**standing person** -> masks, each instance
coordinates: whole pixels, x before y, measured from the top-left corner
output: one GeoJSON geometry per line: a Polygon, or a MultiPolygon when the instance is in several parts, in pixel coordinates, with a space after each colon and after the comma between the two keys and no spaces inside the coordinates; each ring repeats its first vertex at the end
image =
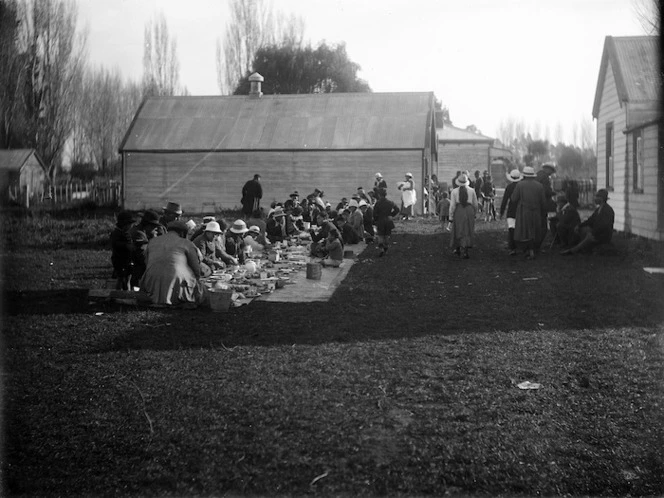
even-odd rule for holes
{"type": "Polygon", "coordinates": [[[448,193],[443,191],[441,200],[438,204],[437,209],[439,220],[441,224],[441,228],[444,230],[449,228],[450,216],[449,218],[450,205],[450,201],[448,198],[448,193]]]}
{"type": "Polygon", "coordinates": [[[149,210],[144,212],[141,221],[130,230],[133,247],[131,256],[133,265],[131,279],[130,283],[132,288],[139,287],[141,278],[146,269],[145,250],[149,241],[158,235],[160,226],[159,219],[159,214],[155,211],[149,210]]]}
{"type": "Polygon", "coordinates": [[[387,192],[387,184],[382,175],[379,171],[375,174],[375,178],[373,190],[375,198],[377,199],[379,198],[378,193],[380,189],[385,189],[387,192]]]}
{"type": "Polygon", "coordinates": [[[487,210],[485,214],[487,221],[496,219],[496,212],[495,207],[493,203],[495,196],[495,188],[492,181],[492,177],[489,175],[488,171],[485,171],[481,180],[481,185],[480,190],[481,194],[481,198],[487,210]]]}
{"type": "Polygon", "coordinates": [[[469,259],[468,249],[472,247],[474,233],[475,215],[478,206],[477,197],[474,189],[470,187],[470,183],[467,174],[462,174],[457,180],[458,187],[454,189],[451,194],[450,203],[451,237],[450,244],[454,249],[454,254],[465,259],[469,259]]]}
{"type": "Polygon", "coordinates": [[[127,211],[121,211],[117,216],[117,222],[110,235],[110,239],[112,252],[111,257],[111,261],[113,268],[113,277],[117,279],[116,286],[116,290],[129,290],[129,281],[132,271],[132,259],[133,245],[130,230],[135,220],[131,212],[127,211]]]}
{"type": "Polygon", "coordinates": [[[387,193],[386,189],[381,188],[378,192],[378,200],[374,206],[374,220],[376,227],[376,237],[378,244],[379,252],[378,256],[381,257],[385,254],[389,248],[390,242],[390,236],[395,226],[393,221],[393,217],[399,214],[399,209],[394,202],[386,198],[387,193]]]}
{"type": "Polygon", "coordinates": [[[523,170],[523,179],[518,183],[509,199],[516,205],[515,241],[525,247],[527,259],[534,259],[535,255],[539,250],[543,238],[544,226],[542,220],[546,215],[546,202],[543,185],[536,180],[536,175],[532,166],[526,166],[523,170]]]}
{"type": "Polygon", "coordinates": [[[243,215],[247,218],[256,210],[260,208],[260,203],[263,193],[261,182],[261,177],[259,174],[255,174],[252,179],[246,182],[242,189],[242,195],[241,202],[243,215]]]}
{"type": "Polygon", "coordinates": [[[511,201],[511,196],[518,182],[523,179],[521,172],[517,169],[513,169],[507,177],[510,183],[507,186],[504,192],[500,208],[500,219],[506,212],[506,218],[508,230],[508,247],[510,256],[516,255],[516,243],[514,237],[516,222],[516,203],[511,201]]]}
{"type": "Polygon", "coordinates": [[[414,208],[417,198],[412,173],[406,173],[404,182],[401,182],[398,188],[401,192],[402,204],[401,206],[402,220],[409,220],[414,214],[414,208]]]}
{"type": "MultiPolygon", "coordinates": [[[[482,179],[480,176],[480,171],[478,170],[477,169],[474,173],[475,180],[473,184],[474,189],[476,193],[476,198],[477,196],[478,200],[482,198],[482,179]]],[[[483,204],[479,202],[478,207],[480,214],[483,210],[483,204]]]]}
{"type": "Polygon", "coordinates": [[[202,296],[202,286],[198,280],[200,276],[199,252],[191,241],[187,239],[188,227],[184,222],[178,220],[168,223],[167,234],[151,239],[146,250],[146,269],[140,284],[142,290],[147,293],[154,304],[176,305],[181,304],[198,304],[202,296]]]}

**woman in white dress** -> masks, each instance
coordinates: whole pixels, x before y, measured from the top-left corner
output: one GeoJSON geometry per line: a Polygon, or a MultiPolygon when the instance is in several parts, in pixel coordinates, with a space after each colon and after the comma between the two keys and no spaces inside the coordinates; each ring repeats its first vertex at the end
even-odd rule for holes
{"type": "Polygon", "coordinates": [[[400,183],[398,187],[401,192],[402,201],[401,212],[403,220],[409,220],[414,214],[414,208],[417,198],[414,186],[413,175],[410,173],[406,173],[405,177],[405,181],[400,183]]]}

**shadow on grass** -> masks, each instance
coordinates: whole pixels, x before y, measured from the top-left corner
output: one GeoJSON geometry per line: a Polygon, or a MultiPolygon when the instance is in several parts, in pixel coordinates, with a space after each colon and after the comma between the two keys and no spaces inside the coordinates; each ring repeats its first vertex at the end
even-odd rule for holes
{"type": "Polygon", "coordinates": [[[65,289],[61,290],[17,291],[8,291],[4,293],[3,308],[6,314],[11,316],[22,315],[35,315],[68,314],[84,313],[89,311],[88,300],[88,289],[65,289]]]}

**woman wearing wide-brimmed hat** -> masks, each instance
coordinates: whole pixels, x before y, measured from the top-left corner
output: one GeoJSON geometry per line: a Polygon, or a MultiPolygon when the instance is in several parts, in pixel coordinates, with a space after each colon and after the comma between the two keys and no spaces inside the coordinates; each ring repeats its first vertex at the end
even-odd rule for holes
{"type": "Polygon", "coordinates": [[[477,197],[474,189],[470,187],[470,182],[467,174],[463,174],[458,177],[457,182],[458,187],[452,190],[450,198],[450,209],[449,214],[451,222],[451,235],[450,246],[454,248],[454,253],[459,256],[465,259],[469,258],[468,250],[472,245],[474,233],[475,217],[478,206],[477,197]]]}
{"type": "Polygon", "coordinates": [[[507,186],[504,192],[500,208],[500,219],[506,212],[506,216],[508,231],[508,248],[511,256],[516,255],[516,243],[514,239],[514,235],[516,223],[516,203],[511,201],[511,196],[518,183],[522,180],[523,176],[521,172],[517,169],[513,169],[507,176],[507,180],[510,182],[507,186]]]}
{"type": "Polygon", "coordinates": [[[545,234],[542,220],[547,208],[544,187],[537,180],[534,168],[526,165],[523,169],[523,179],[518,183],[510,197],[510,201],[516,204],[516,218],[514,238],[516,242],[521,244],[527,252],[527,259],[533,259],[540,246],[545,234]]]}

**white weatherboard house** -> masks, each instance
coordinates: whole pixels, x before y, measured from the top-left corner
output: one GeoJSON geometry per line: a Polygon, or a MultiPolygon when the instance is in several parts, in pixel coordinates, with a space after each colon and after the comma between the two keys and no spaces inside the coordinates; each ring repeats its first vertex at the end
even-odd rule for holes
{"type": "Polygon", "coordinates": [[[342,197],[349,197],[361,186],[371,191],[376,171],[382,173],[389,186],[388,198],[399,202],[397,183],[404,180],[405,173],[412,172],[418,191],[418,211],[422,214],[422,187],[424,177],[437,173],[437,149],[433,92],[385,93],[345,93],[278,95],[263,95],[258,83],[247,96],[191,96],[147,98],[140,107],[120,147],[123,164],[123,206],[128,209],[161,208],[169,201],[181,203],[185,213],[199,213],[213,203],[216,208],[231,209],[239,207],[242,185],[256,174],[261,174],[264,193],[262,206],[266,207],[272,200],[285,201],[294,190],[304,197],[318,188],[325,192],[324,198],[335,206],[342,197]]]}
{"type": "Polygon", "coordinates": [[[659,47],[659,36],[621,37],[606,36],[593,108],[593,116],[597,122],[597,187],[609,190],[609,204],[615,209],[615,230],[655,240],[664,240],[664,143],[661,101],[661,87],[659,47]]]}

